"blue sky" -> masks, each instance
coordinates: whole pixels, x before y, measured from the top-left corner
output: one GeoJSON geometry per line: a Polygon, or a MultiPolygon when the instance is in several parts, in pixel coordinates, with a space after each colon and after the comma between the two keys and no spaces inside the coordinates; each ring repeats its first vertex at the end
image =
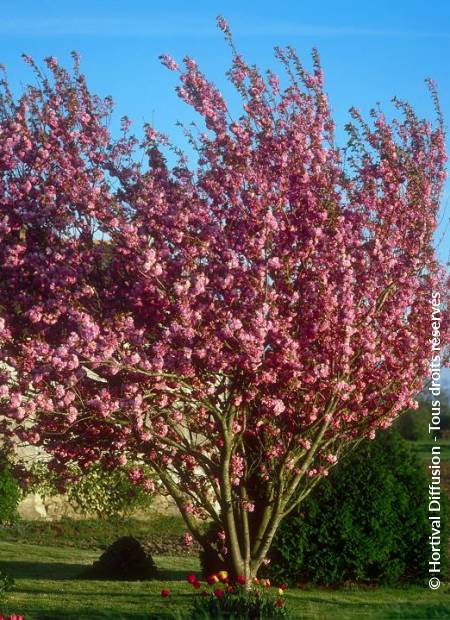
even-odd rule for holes
{"type": "MultiPolygon", "coordinates": [[[[252,1],[198,2],[131,0],[61,1],[47,0],[1,0],[0,63],[6,65],[12,85],[16,89],[33,78],[19,56],[24,51],[39,60],[48,55],[55,55],[61,63],[68,63],[70,51],[75,50],[81,54],[82,66],[92,90],[102,95],[111,95],[116,103],[115,128],[124,113],[134,121],[136,132],[146,119],[169,135],[175,143],[183,143],[180,131],[175,125],[176,119],[188,122],[193,118],[191,110],[178,100],[174,92],[176,77],[159,64],[158,55],[166,51],[179,60],[186,54],[196,58],[204,71],[229,95],[232,105],[237,103],[235,95],[227,85],[224,74],[229,65],[229,51],[215,25],[216,14],[223,14],[233,30],[237,46],[247,59],[263,68],[276,67],[273,57],[273,45],[294,45],[308,67],[310,49],[314,46],[319,49],[326,78],[326,86],[337,124],[341,131],[348,118],[348,108],[354,104],[365,113],[378,101],[389,111],[389,99],[394,95],[411,102],[421,115],[433,115],[433,108],[423,80],[429,76],[437,82],[443,111],[449,126],[450,122],[450,1],[436,0],[429,5],[421,0],[364,2],[336,0],[323,0],[319,3],[290,0],[283,2],[252,1]]],[[[439,256],[443,262],[448,262],[450,250],[450,229],[446,227],[450,213],[450,182],[444,195],[443,208],[449,204],[436,238],[439,256]]]]}
{"type": "MultiPolygon", "coordinates": [[[[229,62],[229,51],[215,25],[216,14],[222,13],[231,25],[238,46],[248,59],[264,68],[276,66],[272,53],[273,45],[293,44],[307,64],[311,47],[318,46],[325,72],[327,89],[338,126],[342,129],[348,117],[347,110],[353,104],[366,113],[377,100],[389,110],[389,101],[393,94],[408,100],[424,115],[432,115],[431,102],[423,81],[429,75],[438,83],[442,106],[447,122],[450,117],[450,73],[448,69],[450,54],[450,3],[445,0],[435,0],[428,8],[423,0],[381,1],[376,3],[336,0],[323,0],[319,3],[290,0],[283,2],[252,1],[243,3],[232,0],[225,2],[198,1],[193,3],[138,0],[55,1],[51,0],[1,0],[2,18],[0,22],[0,63],[6,65],[11,81],[16,88],[30,79],[30,72],[20,59],[20,53],[27,52],[37,60],[55,54],[60,62],[68,63],[71,49],[80,52],[84,71],[93,90],[103,95],[111,94],[116,104],[116,128],[121,115],[128,113],[138,130],[144,120],[149,120],[179,143],[182,139],[175,120],[190,121],[192,113],[174,94],[175,77],[160,65],[157,55],[167,51],[180,60],[185,54],[194,56],[209,76],[228,93],[233,104],[234,93],[227,89],[224,74],[229,62]]],[[[450,254],[450,233],[442,223],[436,240],[447,234],[437,250],[445,263],[450,254]]],[[[450,202],[450,183],[443,202],[450,202]]],[[[448,221],[450,206],[443,220],[448,221]]]]}

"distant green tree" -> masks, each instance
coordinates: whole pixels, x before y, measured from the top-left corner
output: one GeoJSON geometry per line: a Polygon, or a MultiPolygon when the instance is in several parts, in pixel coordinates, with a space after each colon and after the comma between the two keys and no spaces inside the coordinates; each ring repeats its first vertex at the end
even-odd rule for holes
{"type": "Polygon", "coordinates": [[[441,419],[441,431],[450,431],[450,402],[448,394],[444,392],[440,397],[441,419]]]}
{"type": "Polygon", "coordinates": [[[400,415],[395,424],[395,427],[403,438],[407,440],[414,441],[426,440],[429,439],[429,426],[431,419],[431,403],[427,400],[421,399],[419,401],[419,405],[418,409],[409,409],[400,415]]]}

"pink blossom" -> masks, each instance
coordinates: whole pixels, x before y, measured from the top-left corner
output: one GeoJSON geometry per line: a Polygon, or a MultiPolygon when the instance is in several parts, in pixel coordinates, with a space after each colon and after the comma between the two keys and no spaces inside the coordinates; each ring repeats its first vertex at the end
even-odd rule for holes
{"type": "Polygon", "coordinates": [[[160,59],[163,65],[167,67],[169,70],[174,71],[179,71],[179,67],[178,65],[173,59],[170,55],[166,54],[160,56],[160,59]]]}
{"type": "Polygon", "coordinates": [[[193,538],[191,534],[189,533],[185,533],[183,536],[183,544],[187,547],[191,547],[193,544],[193,538]]]}
{"type": "MultiPolygon", "coordinates": [[[[161,134],[147,125],[137,138],[125,117],[119,138],[109,135],[112,101],[92,95],[83,76],[65,71],[51,58],[46,61],[49,80],[12,97],[1,82],[0,95],[7,103],[0,119],[0,432],[7,445],[27,441],[47,450],[51,468],[64,482],[77,462],[83,471],[91,466],[122,467],[144,490],[172,495],[195,537],[201,540],[200,523],[212,518],[220,533],[217,552],[236,559],[242,552],[224,532],[242,531],[247,521],[270,538],[270,525],[336,463],[358,437],[375,437],[378,428],[387,428],[423,387],[430,355],[430,290],[438,294],[442,343],[450,342],[448,272],[438,261],[432,244],[445,176],[445,138],[441,127],[420,119],[399,102],[395,123],[377,110],[367,123],[358,110],[352,109],[350,145],[358,144],[344,165],[316,51],[309,73],[291,47],[275,51],[284,74],[281,79],[247,64],[234,48],[229,75],[241,100],[239,119],[231,120],[226,99],[190,57],[180,67],[166,54],[160,60],[179,77],[177,94],[197,115],[199,132],[186,133],[194,155],[191,162],[161,134]],[[258,520],[267,509],[269,526],[258,520]]],[[[221,17],[217,23],[232,46],[231,31],[221,17]]],[[[265,552],[252,544],[251,554],[261,563],[265,552]]]]}

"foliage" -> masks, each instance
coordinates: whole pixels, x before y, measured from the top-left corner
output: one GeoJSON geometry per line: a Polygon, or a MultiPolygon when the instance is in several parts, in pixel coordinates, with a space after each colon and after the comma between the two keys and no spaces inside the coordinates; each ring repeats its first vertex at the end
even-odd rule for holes
{"type": "Polygon", "coordinates": [[[236,581],[230,580],[226,571],[208,575],[206,583],[201,591],[202,585],[197,579],[195,575],[189,575],[188,580],[198,592],[191,613],[191,617],[196,620],[222,619],[249,620],[285,618],[289,617],[285,604],[284,593],[285,588],[278,588],[275,597],[269,580],[254,579],[249,585],[243,576],[239,576],[236,581]]]}
{"type": "MultiPolygon", "coordinates": [[[[448,436],[450,429],[450,393],[442,389],[439,397],[440,405],[440,415],[441,421],[440,426],[441,432],[437,434],[443,437],[443,434],[448,436]]],[[[432,396],[429,400],[433,400],[432,396]]]]}
{"type": "Polygon", "coordinates": [[[96,514],[99,518],[106,519],[121,516],[131,515],[137,511],[147,509],[151,504],[153,497],[149,490],[140,485],[132,484],[128,472],[121,469],[105,470],[97,465],[93,465],[87,474],[76,480],[67,490],[68,498],[71,504],[75,506],[84,514],[96,514]]]}
{"type": "Polygon", "coordinates": [[[420,401],[418,409],[409,409],[400,415],[396,422],[395,426],[403,438],[407,440],[414,441],[425,440],[429,439],[429,430],[428,426],[431,420],[431,405],[426,401],[420,401]]]}
{"type": "Polygon", "coordinates": [[[109,520],[116,518],[129,516],[138,511],[148,509],[153,500],[151,475],[148,471],[148,477],[144,480],[151,485],[147,487],[133,483],[130,479],[130,469],[120,468],[106,470],[97,464],[93,464],[84,474],[75,465],[70,468],[70,478],[66,479],[61,488],[58,476],[44,464],[32,466],[31,473],[32,483],[28,485],[28,491],[39,493],[42,497],[50,497],[62,492],[66,495],[68,504],[84,515],[95,515],[99,518],[109,520]]]}
{"type": "Polygon", "coordinates": [[[147,580],[156,579],[157,575],[157,568],[151,556],[145,551],[140,542],[131,536],[120,538],[109,547],[93,565],[90,569],[83,574],[83,577],[95,579],[122,580],[134,581],[135,580],[147,580]]]}
{"type": "Polygon", "coordinates": [[[204,597],[200,596],[196,597],[191,613],[191,617],[196,620],[222,619],[239,620],[247,620],[262,619],[266,620],[278,618],[289,618],[283,599],[278,599],[275,601],[264,594],[260,594],[254,590],[247,591],[243,588],[239,588],[238,592],[231,594],[227,592],[219,598],[213,594],[204,597]]]}
{"type": "MultiPolygon", "coordinates": [[[[298,509],[285,519],[274,541],[271,553],[271,563],[265,570],[270,577],[293,583],[308,581],[324,584],[333,584],[351,581],[384,583],[421,582],[428,577],[429,546],[428,539],[431,532],[428,516],[428,478],[423,467],[403,439],[394,431],[382,433],[375,441],[362,443],[354,453],[342,461],[327,478],[322,480],[298,509]]],[[[448,517],[447,497],[441,497],[441,575],[447,575],[448,517]]]]}
{"type": "Polygon", "coordinates": [[[0,453],[0,525],[8,525],[17,520],[17,509],[21,496],[21,491],[17,481],[12,474],[9,466],[6,460],[4,460],[0,453]]]}
{"type": "Polygon", "coordinates": [[[135,462],[132,481],[140,485],[149,466],[176,501],[192,534],[203,540],[196,516],[220,522],[237,575],[256,576],[283,515],[334,465],[357,437],[371,436],[412,403],[428,370],[430,307],[441,320],[441,342],[449,342],[448,277],[437,262],[433,242],[446,162],[442,118],[434,125],[417,117],[410,106],[395,99],[396,118],[390,122],[377,107],[368,122],[352,109],[345,152],[337,145],[317,52],[308,72],[292,48],[275,51],[289,83],[247,64],[235,48],[226,22],[217,20],[233,52],[229,78],[242,100],[242,115],[232,119],[223,96],[189,57],[181,68],[167,55],[162,62],[181,77],[177,94],[201,116],[203,125],[198,134],[185,132],[198,157],[190,169],[185,156],[148,124],[140,141],[130,133],[130,123],[124,118],[122,137],[115,142],[107,131],[113,104],[90,93],[76,57],[72,74],[50,56],[45,74],[26,56],[37,77],[17,101],[4,80],[0,94],[0,430],[7,439],[42,446],[51,456],[50,467],[60,475],[69,475],[74,462],[83,474],[95,463],[108,470],[135,462]],[[168,147],[176,155],[173,166],[167,162],[168,147]],[[243,549],[251,549],[249,563],[243,549]]]}
{"type": "MultiPolygon", "coordinates": [[[[400,415],[395,424],[395,426],[403,438],[412,441],[430,440],[429,424],[431,423],[432,413],[431,403],[429,399],[420,399],[418,409],[409,409],[400,415]]],[[[440,426],[441,432],[450,429],[450,408],[444,393],[440,398],[440,415],[441,421],[440,426]]]]}
{"type": "Polygon", "coordinates": [[[440,397],[441,422],[441,429],[446,431],[450,431],[450,396],[447,392],[442,391],[440,397]]]}

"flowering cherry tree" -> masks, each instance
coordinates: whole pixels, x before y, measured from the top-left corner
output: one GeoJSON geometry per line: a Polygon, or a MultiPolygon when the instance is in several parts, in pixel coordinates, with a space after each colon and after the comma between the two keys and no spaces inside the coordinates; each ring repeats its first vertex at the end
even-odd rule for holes
{"type": "Polygon", "coordinates": [[[51,457],[49,466],[63,477],[75,462],[83,471],[100,462],[106,469],[133,463],[129,476],[152,492],[156,486],[175,500],[193,537],[206,547],[211,544],[200,526],[202,518],[212,519],[220,529],[217,552],[225,556],[234,574],[255,577],[281,521],[355,442],[388,425],[422,388],[430,354],[430,303],[432,290],[440,294],[441,342],[448,342],[448,277],[437,261],[432,244],[443,181],[445,157],[443,129],[417,117],[408,104],[395,100],[399,117],[390,122],[376,109],[368,122],[352,109],[346,149],[338,148],[317,53],[313,54],[313,70],[308,73],[292,48],[275,50],[287,78],[283,87],[276,75],[248,65],[235,49],[225,21],[218,20],[234,57],[228,76],[242,99],[240,116],[233,118],[221,93],[188,57],[181,67],[167,55],[161,61],[179,76],[178,95],[197,112],[204,125],[184,130],[196,158],[193,164],[150,125],[140,141],[130,134],[129,122],[124,118],[121,137],[114,142],[107,128],[113,104],[90,94],[76,58],[71,74],[50,57],[44,73],[27,58],[39,78],[17,101],[3,79],[0,103],[0,429],[6,442],[41,445],[51,457]],[[157,475],[156,482],[144,475],[149,465],[157,475]]]}

